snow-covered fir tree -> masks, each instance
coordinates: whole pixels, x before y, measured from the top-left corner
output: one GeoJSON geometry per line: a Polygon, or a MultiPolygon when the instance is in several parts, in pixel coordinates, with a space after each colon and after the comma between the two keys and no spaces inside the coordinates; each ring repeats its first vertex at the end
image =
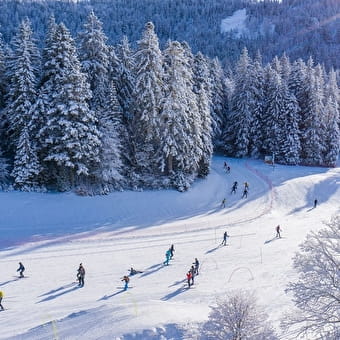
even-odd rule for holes
{"type": "Polygon", "coordinates": [[[22,128],[17,147],[14,162],[13,171],[12,169],[11,175],[14,180],[14,187],[23,191],[33,191],[39,189],[39,175],[41,171],[41,166],[39,162],[35,145],[32,139],[29,135],[28,129],[26,125],[22,128]]]}
{"type": "Polygon", "coordinates": [[[251,71],[254,93],[254,98],[253,117],[251,126],[250,131],[250,152],[251,156],[255,157],[259,157],[263,152],[263,124],[265,105],[265,77],[264,70],[262,64],[262,58],[260,54],[258,54],[253,62],[251,71]]]}
{"type": "Polygon", "coordinates": [[[197,98],[198,112],[201,122],[202,157],[199,162],[198,175],[200,177],[204,177],[208,175],[210,171],[211,160],[213,151],[213,147],[212,138],[213,131],[211,121],[211,116],[209,106],[209,100],[206,92],[204,88],[202,83],[199,89],[198,88],[197,98]]]}
{"type": "Polygon", "coordinates": [[[336,74],[334,70],[331,70],[329,74],[328,81],[326,86],[325,95],[326,97],[325,102],[324,127],[325,125],[324,142],[324,164],[328,166],[336,166],[340,151],[340,128],[339,95],[339,90],[337,84],[336,74]]]}
{"type": "Polygon", "coordinates": [[[224,135],[224,147],[227,153],[237,157],[244,157],[248,155],[249,150],[251,126],[253,117],[254,99],[254,92],[252,80],[251,61],[246,48],[245,48],[242,53],[236,67],[235,84],[235,89],[232,101],[232,111],[228,118],[227,126],[224,135]]]}
{"type": "Polygon", "coordinates": [[[152,22],[148,22],[145,27],[142,37],[138,42],[138,47],[135,56],[135,72],[136,76],[134,98],[135,112],[133,125],[134,125],[136,144],[136,152],[137,166],[142,173],[153,173],[157,167],[157,162],[155,158],[155,154],[158,148],[160,136],[160,120],[161,102],[163,98],[163,81],[162,54],[159,46],[159,42],[152,22]]]}
{"type": "Polygon", "coordinates": [[[185,62],[184,51],[181,45],[175,41],[170,41],[164,52],[164,78],[165,82],[164,97],[162,104],[161,119],[161,127],[160,146],[158,154],[158,159],[161,171],[169,175],[176,171],[187,172],[190,170],[190,161],[188,157],[190,145],[190,132],[191,128],[189,122],[187,101],[186,94],[188,90],[188,84],[185,75],[188,71],[188,66],[185,62]]]}
{"type": "Polygon", "coordinates": [[[121,121],[122,111],[118,101],[115,86],[111,81],[111,85],[107,92],[107,103],[105,108],[102,112],[99,123],[99,129],[101,133],[102,143],[102,149],[100,155],[100,165],[98,170],[99,184],[102,188],[101,193],[107,193],[121,188],[124,180],[122,175],[123,169],[122,170],[121,149],[120,137],[123,128],[121,121]]]}
{"type": "Polygon", "coordinates": [[[76,54],[75,44],[65,25],[61,24],[56,29],[49,53],[50,59],[46,62],[45,69],[54,68],[54,71],[44,85],[50,94],[46,120],[46,125],[41,128],[40,134],[45,150],[45,156],[44,160],[54,179],[58,181],[58,189],[63,190],[68,190],[76,185],[85,183],[87,178],[98,164],[101,143],[95,115],[89,108],[88,102],[91,97],[91,92],[85,76],[81,71],[81,66],[76,54]]]}
{"type": "Polygon", "coordinates": [[[282,110],[284,109],[284,105],[282,89],[282,81],[281,77],[278,72],[269,65],[268,65],[266,69],[268,81],[266,96],[266,101],[265,110],[263,118],[263,148],[265,153],[270,155],[274,154],[276,158],[279,154],[282,156],[280,152],[281,142],[282,141],[283,125],[284,123],[282,115],[282,110]]]}
{"type": "Polygon", "coordinates": [[[10,182],[10,174],[8,160],[4,157],[3,152],[1,146],[0,149],[0,189],[4,190],[5,189],[9,186],[10,182]]]}
{"type": "Polygon", "coordinates": [[[33,38],[33,34],[29,20],[24,20],[20,25],[17,33],[12,42],[12,51],[8,58],[7,67],[7,74],[10,84],[9,92],[6,101],[5,114],[5,118],[8,124],[6,134],[8,138],[8,148],[13,155],[17,147],[20,134],[24,127],[29,122],[30,118],[29,111],[36,97],[37,75],[39,69],[40,57],[39,52],[36,46],[33,38]]]}
{"type": "Polygon", "coordinates": [[[4,107],[5,103],[6,83],[5,72],[6,68],[5,61],[6,60],[5,45],[2,36],[1,31],[0,33],[0,110],[4,107]]]}
{"type": "Polygon", "coordinates": [[[323,81],[319,75],[317,75],[313,66],[312,60],[309,60],[307,67],[307,72],[305,82],[307,98],[306,99],[306,110],[304,118],[304,127],[301,131],[301,146],[302,148],[301,157],[303,164],[312,165],[322,165],[323,161],[322,156],[324,151],[323,138],[324,95],[324,88],[322,85],[323,81]]]}
{"type": "Polygon", "coordinates": [[[108,73],[109,61],[109,49],[106,43],[107,39],[103,31],[102,24],[92,10],[87,18],[83,31],[79,33],[78,39],[79,41],[79,59],[82,66],[82,70],[86,75],[93,95],[91,101],[91,109],[96,110],[101,108],[107,99],[106,96],[106,89],[109,85],[108,73]]]}
{"type": "Polygon", "coordinates": [[[209,66],[211,83],[211,118],[212,116],[213,142],[216,149],[220,148],[222,144],[221,138],[223,129],[224,129],[226,117],[226,95],[225,76],[220,61],[216,58],[215,58],[209,62],[209,66]]]}

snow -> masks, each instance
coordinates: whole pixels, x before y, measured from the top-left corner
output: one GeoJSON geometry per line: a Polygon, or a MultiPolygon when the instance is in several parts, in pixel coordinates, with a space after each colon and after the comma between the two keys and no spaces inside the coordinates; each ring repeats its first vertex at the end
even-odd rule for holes
{"type": "Polygon", "coordinates": [[[227,291],[240,288],[254,290],[277,330],[284,312],[293,307],[290,297],[284,291],[286,284],[297,277],[292,267],[292,256],[309,231],[323,228],[323,223],[339,212],[340,192],[340,169],[278,165],[274,168],[259,161],[230,159],[216,156],[213,160],[211,173],[206,180],[198,180],[188,192],[182,193],[170,190],[135,192],[118,192],[105,196],[81,197],[68,193],[38,193],[0,192],[0,274],[0,288],[5,294],[3,304],[6,310],[0,313],[0,339],[114,339],[119,340],[142,339],[185,339],[185,329],[195,327],[207,319],[210,306],[227,291]],[[190,291],[184,287],[185,275],[196,256],[201,262],[201,271],[190,291]],[[123,293],[121,278],[131,266],[144,272],[131,277],[129,290],[123,293]],[[85,286],[79,289],[75,282],[77,268],[82,261],[86,271],[85,286]],[[175,249],[174,258],[167,267],[162,265],[165,252],[173,242],[175,249]],[[20,260],[25,265],[27,278],[18,279],[15,271],[20,260]],[[244,181],[250,184],[248,199],[241,199],[244,181]],[[230,236],[227,246],[219,246],[225,229],[230,236]],[[230,195],[231,185],[236,179],[239,183],[238,193],[230,195]],[[275,228],[280,223],[283,239],[275,239],[275,228]],[[231,174],[226,174],[222,168],[225,160],[231,167],[231,174]],[[226,209],[219,207],[224,196],[227,200],[226,209]],[[319,203],[316,209],[311,208],[316,197],[319,203]]]}
{"type": "Polygon", "coordinates": [[[233,15],[226,18],[221,21],[221,33],[225,33],[233,30],[238,32],[238,37],[242,34],[247,32],[246,25],[247,14],[246,13],[246,9],[244,8],[245,9],[241,9],[234,12],[233,15]]]}

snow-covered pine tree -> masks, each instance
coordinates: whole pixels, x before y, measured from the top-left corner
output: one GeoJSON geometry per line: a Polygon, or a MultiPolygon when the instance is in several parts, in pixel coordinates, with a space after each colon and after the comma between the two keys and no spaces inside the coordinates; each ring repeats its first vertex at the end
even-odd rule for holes
{"type": "Polygon", "coordinates": [[[317,75],[313,67],[312,60],[310,59],[307,66],[307,73],[305,83],[307,96],[306,103],[306,111],[304,124],[304,128],[301,132],[301,142],[302,152],[301,158],[303,163],[309,165],[322,165],[323,161],[322,157],[324,152],[323,135],[324,97],[324,87],[322,86],[323,82],[320,75],[317,75]]]}
{"type": "Polygon", "coordinates": [[[324,155],[323,157],[325,165],[334,167],[336,166],[340,151],[340,131],[339,127],[340,122],[339,101],[339,89],[337,83],[336,74],[334,70],[331,70],[329,73],[328,80],[326,85],[325,94],[326,98],[325,103],[325,108],[324,123],[325,127],[324,142],[324,155]]]}
{"type": "Polygon", "coordinates": [[[10,176],[8,160],[3,156],[3,152],[1,146],[0,147],[0,189],[2,190],[6,189],[9,185],[10,181],[10,176]]]}
{"type": "Polygon", "coordinates": [[[116,70],[116,85],[117,89],[118,99],[123,111],[123,116],[125,121],[130,125],[133,117],[133,97],[135,81],[135,77],[134,73],[135,67],[135,61],[134,56],[129,43],[128,38],[124,36],[120,44],[118,44],[116,48],[118,60],[118,66],[116,70]]]}
{"type": "MultiPolygon", "coordinates": [[[[6,68],[5,61],[6,60],[5,45],[2,36],[1,31],[0,33],[0,110],[4,107],[5,103],[6,83],[5,72],[6,68]]],[[[1,123],[0,125],[1,127],[1,123]]]]}
{"type": "Polygon", "coordinates": [[[198,90],[197,97],[198,113],[200,117],[201,121],[202,158],[199,162],[198,175],[200,177],[205,177],[209,174],[210,170],[211,161],[213,150],[212,136],[213,130],[212,132],[211,116],[209,106],[209,102],[207,94],[204,88],[202,83],[198,90]]]}
{"type": "Polygon", "coordinates": [[[265,89],[266,87],[264,70],[262,64],[262,56],[258,53],[252,65],[252,78],[254,93],[254,98],[253,117],[250,132],[250,152],[251,156],[255,157],[259,157],[263,152],[263,122],[265,106],[265,89]]]}
{"type": "MultiPolygon", "coordinates": [[[[118,101],[122,109],[122,123],[124,126],[124,131],[121,135],[122,143],[122,158],[125,165],[125,176],[130,177],[131,181],[133,182],[139,177],[135,172],[137,163],[136,158],[136,132],[133,125],[134,121],[134,102],[135,80],[135,73],[134,75],[135,65],[134,53],[131,48],[127,37],[125,36],[120,43],[116,47],[116,60],[113,59],[113,69],[115,73],[113,77],[117,90],[118,101]]],[[[131,183],[133,187],[138,186],[137,183],[131,183]]]]}
{"type": "Polygon", "coordinates": [[[164,52],[164,70],[165,96],[162,105],[161,119],[160,132],[161,130],[159,152],[157,153],[161,171],[171,176],[173,185],[180,191],[187,190],[192,180],[191,175],[197,173],[198,164],[202,157],[202,137],[200,129],[199,131],[201,120],[197,106],[197,98],[193,91],[193,74],[184,50],[182,45],[176,41],[169,41],[167,47],[164,52]]]}
{"type": "Polygon", "coordinates": [[[289,90],[286,82],[282,77],[281,82],[282,104],[281,114],[282,124],[283,124],[280,135],[281,135],[280,147],[279,149],[278,160],[282,161],[284,164],[295,165],[299,164],[301,148],[299,134],[299,118],[298,114],[299,108],[297,101],[294,95],[289,90]]]}
{"type": "Polygon", "coordinates": [[[291,72],[291,65],[289,57],[288,57],[285,52],[281,58],[280,57],[281,71],[281,76],[283,81],[287,83],[289,83],[288,82],[290,78],[291,72]]]}
{"type": "Polygon", "coordinates": [[[121,188],[123,183],[121,153],[122,146],[121,148],[120,136],[123,132],[122,129],[124,128],[121,123],[122,110],[117,99],[117,95],[114,83],[112,81],[107,93],[108,100],[106,102],[106,108],[102,111],[99,123],[99,127],[102,137],[102,150],[100,156],[101,160],[97,175],[100,181],[100,185],[102,188],[101,193],[107,193],[121,188]]]}
{"type": "Polygon", "coordinates": [[[93,94],[90,107],[95,111],[100,111],[105,104],[107,91],[106,88],[109,87],[108,73],[109,61],[109,49],[106,43],[107,42],[107,38],[104,33],[102,28],[102,24],[93,11],[91,11],[84,25],[84,30],[78,34],[79,46],[79,57],[82,67],[82,71],[86,74],[91,90],[93,94]]]}
{"type": "Polygon", "coordinates": [[[235,90],[232,102],[232,111],[229,117],[226,130],[224,133],[224,148],[227,153],[236,157],[244,157],[249,154],[250,132],[253,117],[254,99],[254,92],[252,80],[251,60],[245,47],[236,66],[235,85],[235,90]]]}
{"type": "Polygon", "coordinates": [[[220,62],[218,58],[214,58],[209,64],[211,84],[211,114],[212,118],[213,138],[213,144],[216,149],[220,148],[222,144],[221,138],[222,132],[224,128],[226,117],[226,109],[225,107],[226,97],[225,76],[220,62]]]}
{"type": "Polygon", "coordinates": [[[29,135],[27,126],[25,125],[22,129],[17,146],[15,156],[13,169],[11,175],[14,180],[14,187],[23,191],[33,191],[39,189],[39,175],[41,171],[41,167],[38,159],[35,145],[29,135]]]}
{"type": "Polygon", "coordinates": [[[138,47],[135,56],[135,72],[136,76],[134,97],[135,113],[133,125],[136,139],[136,154],[137,166],[141,173],[155,173],[157,170],[157,163],[155,155],[159,145],[160,133],[160,120],[161,102],[163,98],[163,81],[162,54],[160,50],[158,38],[154,30],[154,26],[152,22],[148,22],[145,27],[142,37],[138,42],[138,47]]]}
{"type": "Polygon", "coordinates": [[[49,59],[45,65],[46,69],[54,69],[44,86],[50,94],[46,121],[46,125],[41,128],[40,133],[46,153],[44,160],[48,166],[50,171],[54,176],[54,180],[58,181],[57,185],[60,190],[68,190],[79,184],[84,184],[97,166],[99,161],[99,153],[101,145],[99,132],[97,126],[97,120],[94,114],[89,108],[88,102],[91,97],[91,92],[85,76],[81,71],[81,66],[76,54],[75,44],[65,25],[61,24],[56,29],[49,53],[49,59]]]}
{"type": "Polygon", "coordinates": [[[29,122],[30,118],[29,111],[36,97],[37,75],[39,71],[40,55],[34,41],[30,21],[27,19],[21,23],[17,32],[11,43],[12,47],[11,53],[8,57],[7,66],[7,76],[11,85],[9,91],[6,101],[5,114],[5,118],[8,123],[6,134],[8,141],[7,147],[9,152],[14,156],[18,143],[19,137],[24,127],[29,122]]]}
{"type": "Polygon", "coordinates": [[[266,100],[265,109],[263,117],[263,149],[265,153],[270,155],[274,154],[276,159],[277,158],[282,161],[282,154],[280,150],[284,125],[282,113],[284,109],[284,103],[282,89],[282,81],[281,77],[278,72],[269,65],[266,68],[267,77],[268,81],[266,95],[266,100]]]}

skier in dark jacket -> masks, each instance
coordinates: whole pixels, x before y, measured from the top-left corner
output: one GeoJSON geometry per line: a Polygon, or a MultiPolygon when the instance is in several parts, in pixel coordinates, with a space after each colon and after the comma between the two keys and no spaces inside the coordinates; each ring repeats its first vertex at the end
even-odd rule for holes
{"type": "Polygon", "coordinates": [[[232,188],[231,193],[236,193],[237,188],[238,184],[238,183],[236,180],[233,184],[232,188]]]}
{"type": "Polygon", "coordinates": [[[175,252],[174,247],[174,246],[172,243],[170,249],[169,247],[170,253],[170,259],[172,259],[174,255],[174,250],[175,252]]]}
{"type": "Polygon", "coordinates": [[[21,278],[24,277],[23,273],[25,270],[25,269],[24,265],[20,262],[19,263],[19,268],[17,269],[17,273],[18,271],[21,278]]]}
{"type": "Polygon", "coordinates": [[[198,275],[199,273],[199,262],[197,258],[195,258],[195,260],[193,264],[195,268],[195,275],[198,275]]]}
{"type": "Polygon", "coordinates": [[[190,271],[191,275],[191,285],[194,285],[195,269],[196,268],[192,265],[189,271],[190,271]]]}
{"type": "Polygon", "coordinates": [[[282,230],[279,224],[276,228],[276,238],[281,238],[281,234],[280,233],[282,230]]]}
{"type": "Polygon", "coordinates": [[[248,189],[246,188],[245,187],[243,193],[242,198],[245,198],[243,197],[247,198],[248,193],[248,189]]]}
{"type": "Polygon", "coordinates": [[[77,277],[79,282],[79,286],[82,287],[84,286],[85,270],[82,264],[81,262],[77,271],[77,277]]]}
{"type": "Polygon", "coordinates": [[[314,208],[316,208],[318,203],[318,200],[316,198],[314,201],[314,208]]]}
{"type": "Polygon", "coordinates": [[[222,245],[226,245],[227,237],[229,237],[229,234],[228,236],[227,231],[225,231],[223,235],[223,240],[221,244],[222,245]]]}

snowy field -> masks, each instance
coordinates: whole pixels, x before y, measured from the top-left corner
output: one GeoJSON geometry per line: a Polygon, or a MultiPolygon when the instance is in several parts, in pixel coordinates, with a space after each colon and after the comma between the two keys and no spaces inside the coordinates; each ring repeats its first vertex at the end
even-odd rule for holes
{"type": "Polygon", "coordinates": [[[287,282],[295,279],[296,275],[291,266],[291,258],[309,231],[323,228],[323,223],[340,211],[340,167],[335,169],[308,167],[277,166],[273,168],[260,161],[228,159],[215,156],[211,173],[206,180],[197,180],[189,192],[165,191],[125,192],[99,197],[80,197],[68,194],[0,193],[0,289],[6,294],[3,303],[6,310],[0,313],[0,339],[114,339],[118,340],[147,339],[186,339],[185,329],[192,328],[207,319],[210,306],[227,291],[241,288],[255,291],[260,305],[264,306],[276,328],[284,312],[292,308],[290,298],[284,291],[287,282]],[[186,289],[184,277],[196,256],[201,261],[201,270],[192,289],[186,289]],[[131,266],[144,272],[131,277],[130,288],[124,293],[121,278],[131,266]],[[86,269],[85,286],[79,289],[75,283],[77,267],[81,261],[86,269]],[[173,242],[175,249],[175,255],[169,266],[163,266],[164,253],[173,242]],[[16,271],[19,260],[25,265],[27,278],[18,279],[16,271]],[[249,197],[241,199],[243,184],[246,180],[250,184],[249,197]],[[227,246],[219,246],[225,229],[230,236],[227,246]],[[235,195],[229,194],[233,181],[239,181],[239,189],[235,195]],[[282,228],[282,239],[275,239],[275,228],[278,223],[282,228]],[[224,172],[222,163],[226,160],[231,167],[230,175],[224,172]],[[220,208],[223,197],[227,199],[226,208],[220,208]],[[315,197],[320,201],[316,209],[312,207],[315,197]]]}

